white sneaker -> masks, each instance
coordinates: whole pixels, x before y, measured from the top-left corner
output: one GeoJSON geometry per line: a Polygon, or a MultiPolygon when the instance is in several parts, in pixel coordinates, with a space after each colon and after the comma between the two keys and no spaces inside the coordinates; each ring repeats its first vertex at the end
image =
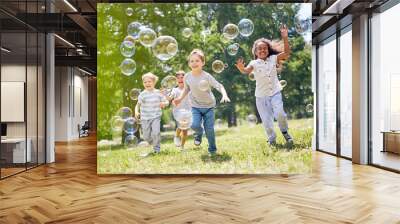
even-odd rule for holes
{"type": "Polygon", "coordinates": [[[180,147],[181,145],[181,139],[177,136],[175,136],[174,139],[174,143],[176,147],[180,147]]]}

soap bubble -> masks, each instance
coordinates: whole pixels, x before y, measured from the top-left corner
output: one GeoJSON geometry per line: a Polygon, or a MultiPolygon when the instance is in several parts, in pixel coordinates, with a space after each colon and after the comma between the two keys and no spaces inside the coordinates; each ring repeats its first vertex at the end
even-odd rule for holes
{"type": "Polygon", "coordinates": [[[254,73],[250,73],[248,76],[251,81],[255,81],[255,78],[254,73]]]}
{"type": "Polygon", "coordinates": [[[142,141],[140,142],[139,142],[138,146],[141,147],[147,147],[151,145],[146,141],[142,141]]]}
{"type": "Polygon", "coordinates": [[[127,8],[126,8],[125,12],[127,16],[132,16],[133,14],[133,9],[129,7],[127,8]]]}
{"type": "Polygon", "coordinates": [[[224,69],[225,67],[224,63],[220,60],[215,60],[212,64],[212,70],[217,73],[221,73],[224,69]]]}
{"type": "Polygon", "coordinates": [[[210,88],[209,84],[207,80],[204,79],[200,81],[198,87],[201,91],[208,91],[210,88]]]}
{"type": "Polygon", "coordinates": [[[237,25],[229,23],[230,24],[225,25],[225,27],[223,29],[223,34],[225,37],[229,39],[233,39],[237,37],[239,33],[239,29],[237,25]]]}
{"type": "Polygon", "coordinates": [[[254,25],[252,21],[248,19],[241,19],[238,24],[238,28],[241,35],[245,37],[247,37],[249,36],[253,33],[254,29],[254,25]]]}
{"type": "Polygon", "coordinates": [[[287,83],[287,81],[285,80],[280,80],[280,84],[282,88],[286,87],[287,83]]]}
{"type": "Polygon", "coordinates": [[[182,30],[182,34],[185,38],[189,38],[192,34],[193,33],[191,28],[187,28],[189,27],[185,28],[182,30]]]}
{"type": "Polygon", "coordinates": [[[177,121],[178,125],[178,128],[182,130],[186,130],[190,128],[192,123],[192,112],[189,110],[184,109],[180,109],[175,112],[175,117],[177,121]]]}
{"type": "Polygon", "coordinates": [[[232,41],[232,40],[226,37],[225,35],[221,35],[220,38],[221,42],[225,44],[226,44],[232,41]]]}
{"type": "Polygon", "coordinates": [[[279,10],[280,8],[280,10],[284,8],[284,3],[277,3],[276,5],[279,10]]]}
{"type": "Polygon", "coordinates": [[[130,58],[126,58],[121,62],[120,67],[121,71],[124,75],[128,76],[132,75],[135,71],[136,69],[136,65],[135,61],[130,58]]]}
{"type": "Polygon", "coordinates": [[[121,54],[125,57],[132,57],[134,55],[135,51],[135,44],[133,42],[129,41],[123,41],[120,46],[120,50],[121,54]]]}
{"type": "Polygon", "coordinates": [[[142,45],[146,47],[152,47],[156,39],[156,34],[154,30],[150,28],[144,27],[139,32],[139,40],[142,45]]]}
{"type": "Polygon", "coordinates": [[[137,123],[135,118],[133,117],[127,117],[129,118],[125,119],[124,128],[124,132],[128,135],[133,135],[137,130],[137,123]]]}
{"type": "Polygon", "coordinates": [[[168,65],[164,64],[163,63],[162,68],[163,72],[166,73],[170,72],[172,69],[172,67],[168,65]]]}
{"type": "Polygon", "coordinates": [[[135,39],[131,36],[129,35],[125,37],[124,40],[125,41],[129,41],[133,43],[135,42],[135,39]]]}
{"type": "Polygon", "coordinates": [[[313,104],[310,104],[306,105],[306,112],[311,113],[313,113],[313,104]]]}
{"type": "Polygon", "coordinates": [[[248,124],[252,126],[256,124],[257,124],[257,117],[253,114],[251,114],[247,116],[247,122],[250,123],[248,124]]]}
{"type": "Polygon", "coordinates": [[[135,40],[137,40],[139,37],[139,33],[143,27],[141,23],[137,22],[133,22],[128,25],[128,27],[127,32],[129,36],[130,36],[135,40]]]}
{"type": "Polygon", "coordinates": [[[227,50],[228,54],[232,56],[236,55],[239,49],[239,44],[235,43],[234,44],[230,44],[227,48],[227,50]]]}
{"type": "Polygon", "coordinates": [[[128,119],[126,118],[132,117],[133,114],[131,109],[128,107],[122,107],[118,110],[117,115],[118,116],[123,119],[128,119]]]}
{"type": "Polygon", "coordinates": [[[196,17],[198,20],[202,20],[203,16],[203,15],[202,11],[197,11],[196,13],[196,17]]]}
{"type": "Polygon", "coordinates": [[[309,20],[301,20],[297,18],[296,18],[294,23],[295,29],[298,34],[303,34],[308,31],[309,31],[311,27],[311,22],[310,24],[309,20]]]}
{"type": "Polygon", "coordinates": [[[178,50],[178,44],[174,37],[168,36],[159,36],[154,42],[152,49],[153,54],[159,59],[163,61],[169,60],[170,59],[175,56],[178,50]]]}
{"type": "Polygon", "coordinates": [[[111,127],[114,132],[121,132],[122,134],[123,125],[124,127],[125,120],[119,116],[113,116],[111,120],[111,127]]]}
{"type": "Polygon", "coordinates": [[[131,134],[133,135],[129,135],[125,136],[124,145],[128,147],[135,147],[138,143],[138,139],[135,135],[131,134]]]}
{"type": "Polygon", "coordinates": [[[171,89],[177,86],[177,80],[175,76],[169,75],[165,77],[164,77],[161,82],[161,86],[166,89],[171,89]]]}
{"type": "Polygon", "coordinates": [[[129,93],[129,97],[133,100],[137,100],[139,95],[140,95],[141,90],[136,88],[132,88],[134,89],[131,89],[129,93]]]}

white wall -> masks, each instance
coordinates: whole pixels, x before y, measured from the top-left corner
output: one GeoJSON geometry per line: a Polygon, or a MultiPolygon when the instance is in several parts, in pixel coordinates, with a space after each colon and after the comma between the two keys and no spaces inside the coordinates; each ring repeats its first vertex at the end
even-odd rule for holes
{"type": "Polygon", "coordinates": [[[88,78],[77,69],[69,67],[56,67],[56,76],[55,109],[55,114],[56,126],[55,141],[68,141],[80,138],[79,137],[78,128],[78,124],[83,125],[88,119],[88,78]],[[79,110],[79,105],[81,105],[81,114],[79,110]]]}

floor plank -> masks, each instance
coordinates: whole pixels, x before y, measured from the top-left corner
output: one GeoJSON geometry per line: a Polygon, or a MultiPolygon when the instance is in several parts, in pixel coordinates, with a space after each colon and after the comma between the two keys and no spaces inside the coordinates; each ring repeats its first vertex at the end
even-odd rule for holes
{"type": "Polygon", "coordinates": [[[134,175],[100,176],[96,175],[96,137],[92,136],[67,144],[56,144],[56,163],[42,166],[0,181],[0,223],[400,223],[400,179],[400,175],[369,166],[354,165],[349,161],[318,152],[314,153],[313,166],[313,173],[309,175],[233,175],[229,176],[217,175],[169,175],[147,176],[134,175]]]}

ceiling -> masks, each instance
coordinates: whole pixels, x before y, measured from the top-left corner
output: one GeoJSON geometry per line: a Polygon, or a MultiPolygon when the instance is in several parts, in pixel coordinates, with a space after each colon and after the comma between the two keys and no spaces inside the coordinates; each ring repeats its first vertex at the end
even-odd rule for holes
{"type": "MultiPolygon", "coordinates": [[[[98,3],[135,2],[139,3],[160,2],[178,2],[180,1],[158,0],[145,0],[139,1],[127,0],[123,1],[119,0],[10,0],[0,0],[0,19],[3,32],[15,33],[23,31],[28,28],[33,31],[48,32],[55,32],[60,38],[55,38],[56,52],[56,65],[76,65],[96,74],[96,62],[97,54],[96,45],[97,41],[96,30],[97,25],[96,4],[98,3]]],[[[361,13],[378,7],[388,0],[316,0],[294,1],[236,0],[234,2],[262,2],[267,3],[282,2],[313,3],[312,12],[312,26],[313,42],[326,36],[335,31],[335,26],[340,19],[346,18],[351,24],[351,17],[356,16],[361,13]]],[[[14,46],[19,42],[18,38],[14,39],[12,34],[8,34],[6,38],[11,38],[6,42],[11,42],[16,39],[14,46]]],[[[216,2],[211,0],[207,1],[181,1],[184,2],[216,2]]],[[[221,0],[217,2],[233,2],[232,0],[221,0]]]]}

